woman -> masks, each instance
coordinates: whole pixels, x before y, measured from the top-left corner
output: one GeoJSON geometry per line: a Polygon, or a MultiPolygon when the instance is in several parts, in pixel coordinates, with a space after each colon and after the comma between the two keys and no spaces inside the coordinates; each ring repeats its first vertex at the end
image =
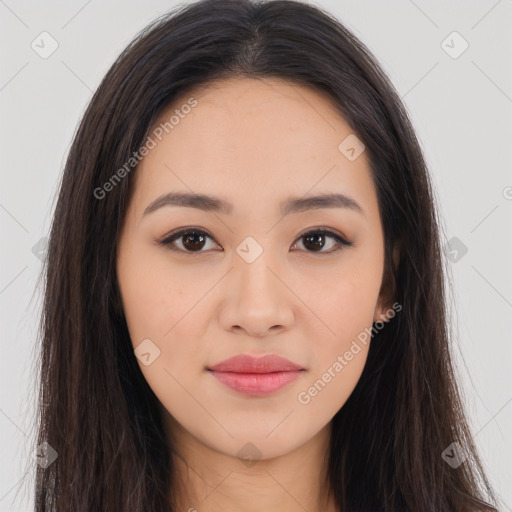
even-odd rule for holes
{"type": "Polygon", "coordinates": [[[65,168],[49,243],[43,323],[39,443],[58,454],[37,468],[36,509],[85,511],[228,510],[409,511],[494,510],[495,499],[472,442],[451,366],[438,226],[429,176],[415,135],[398,95],[368,50],[334,18],[315,7],[294,1],[204,0],[170,12],[141,33],[118,58],[96,91],[77,131],[65,168]]]}

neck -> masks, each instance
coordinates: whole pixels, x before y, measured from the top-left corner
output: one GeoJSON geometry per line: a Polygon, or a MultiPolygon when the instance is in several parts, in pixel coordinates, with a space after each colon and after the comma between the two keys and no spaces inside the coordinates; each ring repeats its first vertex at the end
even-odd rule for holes
{"type": "Polygon", "coordinates": [[[246,461],[218,451],[195,438],[165,412],[165,423],[168,439],[173,449],[173,473],[171,495],[171,504],[174,510],[193,512],[259,512],[263,509],[267,512],[295,512],[299,510],[305,510],[313,512],[336,512],[334,500],[327,481],[327,469],[331,428],[330,423],[306,443],[290,452],[271,459],[262,459],[255,461],[246,461]]]}

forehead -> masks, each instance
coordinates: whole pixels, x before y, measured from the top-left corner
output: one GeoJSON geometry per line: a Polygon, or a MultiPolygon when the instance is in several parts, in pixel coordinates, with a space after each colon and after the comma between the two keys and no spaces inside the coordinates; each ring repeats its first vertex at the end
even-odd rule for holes
{"type": "Polygon", "coordinates": [[[136,173],[137,190],[148,198],[175,189],[194,193],[205,192],[230,198],[233,203],[256,200],[277,201],[290,195],[303,196],[309,191],[322,192],[338,190],[346,193],[365,194],[373,192],[373,185],[365,152],[352,162],[339,149],[340,143],[354,133],[326,93],[277,78],[254,79],[233,78],[216,81],[191,90],[175,99],[158,118],[150,132],[156,144],[140,163],[136,173]]]}

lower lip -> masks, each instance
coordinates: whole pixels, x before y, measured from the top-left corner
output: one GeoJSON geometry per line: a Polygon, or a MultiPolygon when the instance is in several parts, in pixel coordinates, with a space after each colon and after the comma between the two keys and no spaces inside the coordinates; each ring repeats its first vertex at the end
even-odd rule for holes
{"type": "Polygon", "coordinates": [[[245,373],[221,372],[209,370],[211,374],[226,386],[240,393],[248,395],[257,396],[266,395],[281,389],[293,381],[301,375],[302,371],[288,371],[268,373],[245,373]]]}

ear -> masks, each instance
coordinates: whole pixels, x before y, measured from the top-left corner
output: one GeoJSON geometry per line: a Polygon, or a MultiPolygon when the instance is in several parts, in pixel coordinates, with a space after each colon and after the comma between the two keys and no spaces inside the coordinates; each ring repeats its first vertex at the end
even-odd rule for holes
{"type": "Polygon", "coordinates": [[[388,257],[384,270],[382,282],[374,314],[373,322],[387,322],[388,320],[386,313],[391,307],[395,300],[396,294],[396,284],[394,276],[394,270],[398,267],[400,259],[400,244],[396,242],[393,248],[392,263],[391,265],[388,257]]]}

